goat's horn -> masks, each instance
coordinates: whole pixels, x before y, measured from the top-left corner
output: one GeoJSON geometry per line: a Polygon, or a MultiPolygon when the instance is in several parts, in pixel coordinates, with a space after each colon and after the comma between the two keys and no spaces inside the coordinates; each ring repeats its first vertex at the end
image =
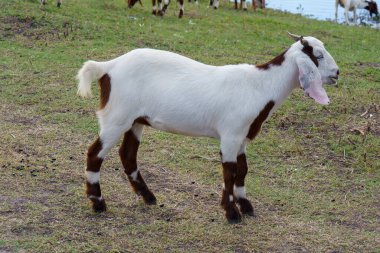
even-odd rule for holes
{"type": "Polygon", "coordinates": [[[289,32],[287,32],[290,38],[291,38],[295,41],[297,42],[298,41],[302,38],[302,36],[296,35],[289,32]]]}

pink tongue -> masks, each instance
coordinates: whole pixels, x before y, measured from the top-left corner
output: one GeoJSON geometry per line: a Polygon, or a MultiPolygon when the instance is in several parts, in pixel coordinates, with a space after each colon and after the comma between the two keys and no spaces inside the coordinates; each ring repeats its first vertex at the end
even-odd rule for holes
{"type": "Polygon", "coordinates": [[[329,99],[326,92],[322,86],[323,85],[319,85],[311,84],[310,87],[305,90],[305,94],[307,94],[317,102],[317,103],[325,105],[329,104],[329,99]]]}

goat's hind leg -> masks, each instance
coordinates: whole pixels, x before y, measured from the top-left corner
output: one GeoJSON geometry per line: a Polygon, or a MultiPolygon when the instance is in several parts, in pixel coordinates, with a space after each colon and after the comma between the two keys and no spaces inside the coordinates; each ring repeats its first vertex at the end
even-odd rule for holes
{"type": "Polygon", "coordinates": [[[143,129],[143,125],[135,123],[131,129],[125,133],[123,142],[119,150],[119,154],[126,173],[133,189],[137,194],[142,196],[145,203],[148,204],[156,204],[156,198],[152,192],[150,191],[140,173],[137,166],[137,153],[143,129]]]}
{"type": "Polygon", "coordinates": [[[87,155],[86,181],[86,191],[87,197],[92,201],[92,207],[95,212],[101,212],[106,211],[106,204],[104,199],[101,193],[100,182],[99,184],[100,176],[100,169],[103,161],[105,157],[109,151],[115,144],[119,139],[123,129],[115,128],[113,129],[108,129],[101,131],[100,135],[94,143],[89,147],[87,155]]]}

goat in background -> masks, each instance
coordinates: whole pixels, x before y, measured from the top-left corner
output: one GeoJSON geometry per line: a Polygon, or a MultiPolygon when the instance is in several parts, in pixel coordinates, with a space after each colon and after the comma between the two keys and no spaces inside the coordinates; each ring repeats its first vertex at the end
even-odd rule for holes
{"type": "Polygon", "coordinates": [[[365,9],[369,11],[370,13],[371,18],[373,14],[378,15],[378,9],[377,4],[375,1],[371,0],[336,0],[335,8],[336,8],[335,14],[335,18],[337,22],[338,14],[338,5],[339,5],[344,8],[345,12],[344,12],[346,24],[349,24],[348,13],[349,11],[353,11],[354,15],[353,17],[353,21],[356,25],[357,19],[357,15],[356,10],[359,9],[365,9]]]}

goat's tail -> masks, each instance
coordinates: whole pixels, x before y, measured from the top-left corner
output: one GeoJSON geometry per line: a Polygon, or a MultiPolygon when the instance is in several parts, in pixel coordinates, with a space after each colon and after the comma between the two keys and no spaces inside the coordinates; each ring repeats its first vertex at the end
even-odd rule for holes
{"type": "Polygon", "coordinates": [[[78,85],[78,89],[77,94],[81,96],[82,97],[90,97],[92,96],[91,87],[91,83],[95,80],[96,80],[100,79],[103,75],[107,73],[114,63],[112,61],[106,62],[87,61],[79,71],[76,77],[79,82],[78,85]]]}

